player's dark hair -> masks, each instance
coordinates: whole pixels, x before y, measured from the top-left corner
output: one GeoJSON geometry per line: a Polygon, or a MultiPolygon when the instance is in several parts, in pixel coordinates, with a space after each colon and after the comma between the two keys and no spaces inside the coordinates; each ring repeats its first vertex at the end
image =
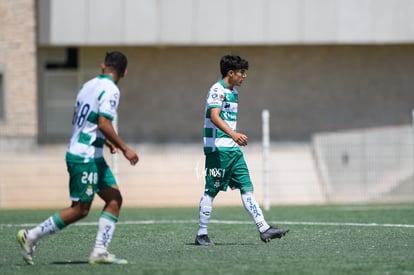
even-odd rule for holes
{"type": "Polygon", "coordinates": [[[247,70],[249,66],[248,61],[245,61],[247,60],[241,58],[240,56],[232,54],[228,54],[228,55],[223,56],[220,61],[220,71],[222,75],[222,77],[225,77],[230,70],[234,70],[233,71],[242,69],[247,70]]]}
{"type": "Polygon", "coordinates": [[[119,77],[123,76],[126,70],[127,66],[127,60],[126,56],[122,53],[117,51],[112,51],[114,52],[107,52],[105,58],[104,63],[106,67],[111,68],[117,73],[119,77]]]}

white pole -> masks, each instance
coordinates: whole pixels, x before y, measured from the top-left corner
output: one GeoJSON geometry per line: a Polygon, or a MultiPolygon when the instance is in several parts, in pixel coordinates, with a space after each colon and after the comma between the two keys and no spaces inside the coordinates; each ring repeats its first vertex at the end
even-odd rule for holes
{"type": "MultiPolygon", "coordinates": [[[[412,123],[413,129],[414,131],[414,108],[412,111],[412,123]]],[[[413,141],[414,136],[414,132],[413,130],[412,133],[413,136],[412,137],[412,143],[413,141]]]]}
{"type": "MultiPolygon", "coordinates": [[[[118,178],[119,169],[118,164],[118,154],[116,153],[117,154],[112,154],[112,163],[113,173],[117,182],[118,186],[119,185],[118,178]]],[[[113,126],[116,133],[118,133],[118,114],[116,114],[113,121],[113,126]]]]}
{"type": "Polygon", "coordinates": [[[269,112],[266,108],[262,112],[262,141],[263,163],[263,190],[264,208],[267,212],[270,208],[269,193],[269,149],[270,145],[269,130],[269,112]]]}

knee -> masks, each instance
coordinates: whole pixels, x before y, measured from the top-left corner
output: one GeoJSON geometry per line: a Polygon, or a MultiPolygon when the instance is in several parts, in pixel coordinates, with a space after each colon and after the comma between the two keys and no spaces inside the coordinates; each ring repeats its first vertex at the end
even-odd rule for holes
{"type": "Polygon", "coordinates": [[[81,203],[78,209],[78,214],[80,219],[85,218],[87,216],[88,216],[90,210],[91,204],[85,204],[81,203]]]}
{"type": "Polygon", "coordinates": [[[81,208],[79,212],[79,217],[80,219],[84,218],[88,216],[89,212],[90,209],[88,208],[81,208]]]}
{"type": "Polygon", "coordinates": [[[201,196],[199,208],[200,206],[200,212],[207,214],[205,215],[210,215],[211,209],[212,211],[212,206],[214,198],[208,195],[209,194],[205,194],[202,197],[201,196]]]}
{"type": "Polygon", "coordinates": [[[91,203],[75,202],[71,204],[72,213],[73,213],[72,215],[76,216],[77,221],[78,220],[83,218],[87,216],[89,213],[91,205],[91,203]]]}
{"type": "Polygon", "coordinates": [[[107,206],[108,206],[113,209],[118,209],[118,211],[121,207],[123,202],[123,198],[120,192],[119,192],[114,196],[113,196],[110,200],[106,202],[107,206]]]}
{"type": "Polygon", "coordinates": [[[206,192],[206,193],[203,194],[200,200],[201,204],[202,203],[212,204],[216,195],[217,195],[217,193],[212,195],[211,194],[206,192]]]}
{"type": "Polygon", "coordinates": [[[114,197],[113,200],[118,206],[120,209],[121,207],[123,202],[123,198],[120,192],[118,191],[114,197]]]}
{"type": "Polygon", "coordinates": [[[115,199],[115,200],[117,204],[119,209],[121,208],[123,202],[123,198],[121,194],[122,193],[118,193],[118,195],[115,199]]]}

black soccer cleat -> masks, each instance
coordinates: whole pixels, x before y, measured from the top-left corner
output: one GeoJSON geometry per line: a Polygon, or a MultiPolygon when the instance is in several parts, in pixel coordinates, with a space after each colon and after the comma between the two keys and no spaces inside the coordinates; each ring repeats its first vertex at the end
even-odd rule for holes
{"type": "Polygon", "coordinates": [[[195,245],[207,246],[211,246],[215,244],[209,239],[209,238],[207,234],[203,234],[205,235],[197,235],[195,239],[195,245]]]}
{"type": "Polygon", "coordinates": [[[289,229],[283,229],[271,226],[271,227],[264,232],[260,233],[260,237],[263,242],[269,242],[271,239],[280,238],[285,235],[289,232],[289,229]]]}

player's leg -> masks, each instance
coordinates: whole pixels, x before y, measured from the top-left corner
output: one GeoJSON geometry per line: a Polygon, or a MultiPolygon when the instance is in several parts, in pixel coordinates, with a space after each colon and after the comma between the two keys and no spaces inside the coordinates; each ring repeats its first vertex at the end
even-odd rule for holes
{"type": "Polygon", "coordinates": [[[209,239],[208,234],[208,224],[211,216],[212,206],[214,198],[208,194],[204,193],[200,200],[199,209],[199,225],[197,235],[195,239],[195,244],[198,245],[214,245],[214,243],[209,239]]]}
{"type": "Polygon", "coordinates": [[[106,189],[99,191],[98,194],[105,202],[105,205],[101,214],[99,218],[98,226],[98,230],[95,244],[94,251],[98,253],[107,251],[115,230],[119,215],[121,204],[122,206],[122,197],[119,190],[116,188],[106,188],[106,189]]]}
{"type": "Polygon", "coordinates": [[[100,216],[98,223],[98,229],[95,241],[95,245],[89,259],[89,263],[94,264],[126,264],[127,260],[116,258],[114,254],[109,253],[108,249],[114,233],[122,204],[122,196],[120,191],[116,184],[116,181],[112,173],[106,163],[101,163],[99,166],[99,172],[100,176],[98,186],[99,191],[96,193],[104,200],[105,204],[100,216]]]}
{"type": "Polygon", "coordinates": [[[253,221],[254,221],[259,232],[264,232],[270,227],[267,223],[265,219],[262,211],[254,196],[253,192],[248,192],[244,193],[243,194],[241,190],[241,198],[243,205],[245,209],[251,217],[253,221]]]}
{"type": "Polygon", "coordinates": [[[286,229],[282,229],[270,226],[266,221],[262,210],[260,206],[256,200],[253,193],[254,189],[253,185],[250,178],[248,169],[242,153],[240,151],[240,156],[235,163],[233,172],[230,184],[231,187],[239,188],[240,190],[242,202],[244,207],[255,223],[260,235],[261,241],[267,242],[275,238],[280,238],[286,234],[290,230],[286,229]]]}
{"type": "Polygon", "coordinates": [[[98,224],[98,230],[96,235],[95,244],[94,248],[91,254],[89,259],[89,263],[94,264],[125,264],[128,262],[124,259],[116,258],[114,254],[109,253],[108,249],[113,237],[118,219],[119,214],[122,203],[122,197],[119,190],[116,186],[114,187],[106,188],[98,192],[98,195],[105,201],[105,205],[99,219],[98,224]]]}
{"type": "Polygon", "coordinates": [[[44,237],[48,235],[53,234],[65,227],[64,223],[60,217],[58,212],[57,212],[35,227],[29,230],[23,229],[19,230],[17,234],[17,239],[20,245],[21,250],[21,254],[24,261],[28,264],[33,265],[34,263],[32,257],[36,247],[36,244],[40,238],[44,237]]]}
{"type": "Polygon", "coordinates": [[[23,229],[17,233],[17,239],[20,245],[23,258],[28,264],[33,264],[32,256],[37,242],[44,237],[55,233],[61,230],[67,226],[83,218],[88,215],[94,195],[95,189],[92,185],[83,184],[82,182],[83,175],[89,175],[90,173],[94,173],[93,165],[75,164],[67,164],[70,178],[70,196],[72,200],[71,206],[53,214],[44,221],[35,227],[29,230],[23,229]]]}
{"type": "Polygon", "coordinates": [[[195,245],[214,245],[214,243],[209,239],[208,234],[208,226],[212,211],[212,207],[214,199],[218,192],[222,190],[226,190],[228,177],[225,173],[227,167],[223,167],[223,157],[219,152],[215,152],[206,155],[205,166],[205,185],[204,192],[200,200],[199,209],[199,224],[197,234],[195,240],[195,245]]]}
{"type": "Polygon", "coordinates": [[[242,202],[246,210],[250,215],[255,223],[259,232],[261,240],[264,242],[269,242],[271,239],[280,238],[288,233],[289,229],[284,229],[271,226],[267,223],[264,216],[262,211],[253,194],[253,192],[248,192],[246,193],[241,193],[242,202]]]}
{"type": "Polygon", "coordinates": [[[233,168],[231,177],[229,185],[233,189],[238,189],[240,190],[242,202],[245,209],[251,217],[255,223],[259,232],[264,232],[270,227],[265,220],[263,213],[259,205],[255,199],[253,193],[254,189],[249,173],[247,165],[244,159],[243,153],[240,151],[236,151],[233,155],[233,168]]]}
{"type": "Polygon", "coordinates": [[[32,256],[37,242],[42,238],[49,235],[53,234],[63,229],[68,225],[77,221],[81,219],[87,215],[89,211],[91,203],[73,202],[71,207],[61,210],[55,213],[49,217],[44,221],[35,227],[29,230],[23,229],[17,232],[17,237],[18,241],[21,247],[21,253],[25,261],[29,264],[33,264],[32,256]]]}
{"type": "Polygon", "coordinates": [[[27,231],[27,238],[29,242],[34,244],[38,242],[37,241],[46,236],[55,233],[69,225],[87,216],[92,203],[88,202],[72,202],[71,207],[63,209],[49,217],[44,221],[35,227],[27,231]]]}

